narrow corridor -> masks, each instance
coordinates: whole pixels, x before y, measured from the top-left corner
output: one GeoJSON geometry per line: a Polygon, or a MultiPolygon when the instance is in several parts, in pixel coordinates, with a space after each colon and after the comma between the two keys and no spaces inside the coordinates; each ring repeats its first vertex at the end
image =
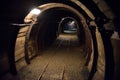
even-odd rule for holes
{"type": "Polygon", "coordinates": [[[24,60],[24,59],[19,60],[21,61],[16,62],[16,64],[18,72],[17,80],[87,80],[89,72],[88,71],[87,67],[84,66],[85,62],[85,57],[83,57],[84,50],[83,52],[82,46],[79,45],[78,41],[78,37],[76,35],[72,34],[61,34],[56,40],[54,44],[50,47],[44,51],[40,53],[40,55],[36,57],[31,60],[31,64],[27,65],[26,64],[24,60]]]}

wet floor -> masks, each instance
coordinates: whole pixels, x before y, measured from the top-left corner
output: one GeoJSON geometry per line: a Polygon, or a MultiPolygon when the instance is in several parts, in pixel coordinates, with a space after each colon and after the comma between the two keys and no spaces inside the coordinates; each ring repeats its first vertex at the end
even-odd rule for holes
{"type": "Polygon", "coordinates": [[[86,66],[84,66],[85,62],[85,58],[83,56],[84,53],[82,47],[80,46],[79,45],[78,39],[76,35],[60,35],[52,46],[46,50],[40,53],[40,55],[36,57],[31,60],[31,64],[27,65],[23,59],[20,61],[16,63],[17,68],[18,72],[17,79],[20,80],[87,80],[88,74],[89,74],[88,70],[86,66]]]}

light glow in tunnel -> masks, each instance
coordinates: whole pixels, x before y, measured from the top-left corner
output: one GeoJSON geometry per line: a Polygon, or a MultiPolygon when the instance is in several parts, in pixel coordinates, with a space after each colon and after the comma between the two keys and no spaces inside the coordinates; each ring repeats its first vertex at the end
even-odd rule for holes
{"type": "Polygon", "coordinates": [[[29,13],[33,14],[38,15],[41,13],[41,10],[36,8],[30,11],[32,12],[29,13]]]}

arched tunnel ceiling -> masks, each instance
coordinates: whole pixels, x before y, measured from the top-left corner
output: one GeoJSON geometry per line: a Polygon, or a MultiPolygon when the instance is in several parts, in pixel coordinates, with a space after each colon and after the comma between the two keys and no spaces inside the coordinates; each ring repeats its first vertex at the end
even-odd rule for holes
{"type": "MultiPolygon", "coordinates": [[[[25,17],[26,16],[32,8],[39,6],[39,5],[46,3],[46,2],[52,2],[53,1],[53,2],[62,2],[63,3],[74,5],[74,4],[69,3],[70,0],[29,0],[29,1],[26,0],[26,1],[25,0],[19,0],[18,2],[17,0],[12,0],[13,1],[3,0],[3,2],[1,1],[0,5],[1,4],[1,7],[0,7],[2,11],[1,12],[0,18],[1,18],[1,23],[0,24],[3,24],[1,25],[2,27],[0,27],[0,36],[2,36],[1,40],[2,39],[2,41],[0,41],[0,43],[1,45],[0,45],[0,51],[1,51],[1,47],[4,48],[4,51],[6,51],[8,49],[8,47],[11,47],[9,46],[10,45],[15,42],[13,41],[13,39],[15,36],[12,36],[12,38],[11,37],[9,37],[9,35],[8,35],[10,32],[11,34],[18,33],[13,31],[15,29],[15,27],[14,28],[12,28],[9,30],[9,28],[6,27],[11,27],[8,24],[16,22],[15,23],[22,23],[25,17]],[[6,46],[5,46],[5,48],[4,48],[4,45],[7,45],[7,49],[6,49],[6,46]],[[10,43],[11,41],[12,43],[10,43]],[[9,45],[7,43],[9,43],[9,45]],[[8,32],[6,33],[6,32],[8,32]],[[6,42],[8,42],[6,43],[6,42]],[[12,30],[13,29],[13,30],[12,30]],[[11,30],[11,31],[10,30],[11,30]],[[13,31],[13,32],[12,32],[13,31]],[[13,42],[12,41],[13,41],[13,42]],[[5,43],[5,44],[4,43],[5,43]],[[5,49],[6,49],[6,50],[5,49]]],[[[115,16],[118,16],[118,13],[116,12],[117,10],[109,10],[109,8],[106,7],[106,8],[103,8],[103,6],[106,6],[106,5],[102,5],[102,2],[103,0],[79,0],[83,4],[87,7],[84,7],[84,9],[82,7],[83,11],[82,10],[79,10],[82,11],[81,13],[83,14],[85,17],[88,18],[88,16],[93,18],[94,15],[95,17],[99,17],[104,19],[110,18],[110,19],[113,19],[114,18],[114,14],[115,14],[115,16]],[[111,11],[114,11],[114,14],[113,13],[111,13],[111,11]],[[89,12],[85,12],[88,11],[89,8],[90,11],[89,12]],[[90,14],[86,17],[86,14],[90,14]],[[88,8],[88,9],[85,9],[85,8],[88,8]],[[107,11],[108,11],[108,14],[107,11]],[[96,2],[94,3],[94,2],[96,2]],[[84,14],[84,13],[86,13],[84,14]],[[91,14],[91,13],[93,13],[91,14]],[[94,1],[94,2],[93,1],[94,1]],[[106,12],[106,13],[105,12],[106,12]],[[109,13],[110,13],[110,14],[109,13]]],[[[72,0],[72,1],[76,1],[77,2],[78,0],[72,0]]],[[[110,2],[110,4],[113,4],[111,3],[112,1],[110,2]]],[[[111,8],[111,9],[115,9],[115,8],[111,8]]],[[[76,7],[76,9],[78,8],[76,7]]],[[[118,7],[116,7],[117,9],[118,7]]],[[[116,3],[113,3],[116,4],[116,3]]],[[[9,48],[9,49],[11,49],[9,48]]],[[[107,0],[106,1],[107,1],[107,0]]],[[[78,3],[77,3],[78,4],[78,3]]],[[[9,51],[9,50],[8,51],[9,51]]],[[[10,50],[11,51],[11,50],[10,50]]],[[[11,53],[12,53],[12,52],[11,53]]],[[[111,58],[110,59],[111,59],[111,58]]]]}
{"type": "MultiPolygon", "coordinates": [[[[73,8],[69,6],[63,4],[53,3],[47,3],[49,4],[45,4],[38,7],[41,11],[41,13],[49,9],[55,8],[59,8],[57,9],[62,8],[69,9],[76,13],[76,14],[80,16],[81,21],[85,21],[84,17],[83,16],[83,15],[73,8]]],[[[27,21],[27,19],[32,19],[33,16],[31,15],[28,14],[30,14],[32,13],[27,14],[29,15],[25,18],[25,21],[27,21]]],[[[56,15],[56,17],[57,17],[57,16],[56,15]]]]}
{"type": "Polygon", "coordinates": [[[89,17],[94,20],[95,18],[95,17],[89,9],[83,4],[79,1],[77,0],[69,0],[82,8],[82,10],[84,10],[89,17]]]}
{"type": "MultiPolygon", "coordinates": [[[[0,17],[4,20],[4,17],[8,18],[8,21],[18,22],[22,22],[27,13],[29,13],[30,10],[35,7],[40,5],[41,4],[45,3],[46,2],[50,2],[54,1],[55,2],[60,2],[67,3],[70,1],[68,0],[31,0],[27,1],[23,0],[18,1],[14,0],[10,1],[4,0],[1,6],[1,8],[3,12],[2,14],[4,15],[0,17]]],[[[113,13],[109,13],[112,11],[110,10],[108,14],[106,10],[105,16],[101,11],[99,11],[102,10],[102,6],[104,7],[106,6],[101,5],[104,3],[104,0],[100,1],[102,0],[92,0],[94,1],[90,0],[70,0],[72,1],[76,1],[74,2],[80,1],[80,3],[84,4],[94,15],[95,17],[99,17],[106,18],[106,16],[111,18],[111,16],[107,16],[106,14],[110,15],[113,13]],[[100,7],[100,10],[99,9],[100,7]]],[[[86,13],[90,15],[93,17],[91,13],[89,12],[86,13]]],[[[103,10],[103,13],[104,11],[105,7],[103,10]]],[[[114,4],[116,4],[115,1],[114,4]]],[[[105,8],[108,9],[110,8],[105,8]]],[[[86,8],[86,10],[85,13],[87,10],[86,8]]],[[[78,2],[77,4],[79,4],[78,2]]]]}

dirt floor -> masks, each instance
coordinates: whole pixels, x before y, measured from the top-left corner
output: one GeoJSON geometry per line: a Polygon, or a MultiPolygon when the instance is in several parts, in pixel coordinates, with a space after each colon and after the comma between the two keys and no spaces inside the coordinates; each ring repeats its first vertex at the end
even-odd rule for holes
{"type": "Polygon", "coordinates": [[[55,43],[49,48],[46,50],[42,52],[41,52],[39,56],[35,57],[31,60],[31,64],[28,65],[26,64],[24,59],[19,60],[21,61],[16,62],[17,69],[18,71],[18,75],[16,76],[16,80],[87,80],[88,74],[89,74],[88,70],[86,66],[84,66],[85,62],[85,58],[83,56],[84,53],[82,48],[83,47],[79,46],[78,39],[76,35],[60,35],[57,39],[55,43]]]}

